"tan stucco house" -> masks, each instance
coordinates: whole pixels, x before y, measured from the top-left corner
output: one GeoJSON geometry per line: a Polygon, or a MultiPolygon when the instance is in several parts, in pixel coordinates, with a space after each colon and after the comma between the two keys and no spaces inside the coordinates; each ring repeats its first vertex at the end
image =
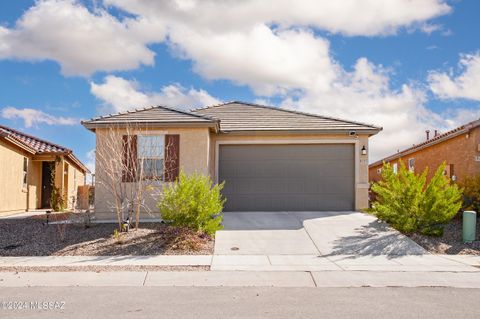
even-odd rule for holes
{"type": "Polygon", "coordinates": [[[50,209],[50,198],[53,185],[58,188],[63,197],[68,209],[72,208],[77,196],[77,187],[85,184],[85,177],[88,170],[74,155],[72,151],[64,147],[24,133],[14,129],[1,125],[0,127],[0,215],[39,209],[50,209]],[[52,184],[52,175],[55,179],[52,184]]]}
{"type": "MultiPolygon", "coordinates": [[[[85,127],[96,133],[97,157],[107,133],[113,126],[119,131],[118,138],[122,138],[122,129],[128,125],[135,125],[139,132],[135,139],[135,149],[142,149],[147,140],[155,140],[162,145],[174,142],[173,152],[165,150],[153,155],[162,160],[164,168],[169,170],[158,183],[159,187],[174,180],[180,169],[187,173],[197,172],[208,175],[216,182],[225,181],[224,194],[227,200],[224,211],[308,211],[329,210],[336,211],[360,209],[368,206],[368,148],[369,137],[379,132],[381,128],[356,122],[299,112],[286,109],[239,102],[231,102],[187,111],[159,106],[99,117],[82,123],[85,127]],[[170,153],[178,155],[172,157],[170,153]]],[[[96,160],[95,209],[97,218],[112,218],[112,209],[107,203],[112,201],[102,183],[102,173],[105,169],[96,160]]],[[[155,210],[155,197],[149,205],[155,210]]]]}
{"type": "Polygon", "coordinates": [[[445,175],[452,179],[452,181],[462,183],[466,177],[470,177],[480,174],[480,119],[467,123],[447,132],[441,133],[435,131],[430,138],[430,131],[426,131],[426,138],[423,142],[372,163],[369,167],[370,182],[376,182],[382,179],[382,169],[383,163],[389,163],[392,167],[394,171],[398,170],[401,160],[407,168],[414,172],[419,174],[428,168],[427,181],[432,178],[437,168],[444,162],[446,163],[445,175]]]}

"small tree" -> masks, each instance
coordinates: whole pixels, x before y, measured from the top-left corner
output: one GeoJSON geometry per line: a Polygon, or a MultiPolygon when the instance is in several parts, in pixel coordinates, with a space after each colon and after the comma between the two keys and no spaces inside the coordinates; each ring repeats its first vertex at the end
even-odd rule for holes
{"type": "Polygon", "coordinates": [[[184,226],[194,230],[212,235],[218,230],[223,228],[221,224],[222,218],[221,214],[225,200],[221,194],[221,190],[224,184],[213,184],[209,177],[195,173],[188,176],[181,171],[179,177],[173,184],[164,187],[163,191],[163,195],[158,205],[162,218],[168,223],[174,226],[184,226]]]}
{"type": "Polygon", "coordinates": [[[377,201],[373,203],[372,208],[377,217],[389,223],[395,228],[405,233],[410,233],[418,231],[430,235],[442,235],[444,225],[454,217],[461,207],[461,191],[455,184],[451,184],[449,179],[444,175],[445,167],[445,163],[440,166],[433,177],[428,184],[426,183],[427,169],[421,174],[417,175],[406,168],[404,163],[400,160],[400,166],[397,174],[393,172],[392,167],[387,162],[382,169],[382,180],[372,185],[372,191],[376,193],[377,197],[377,201]]]}
{"type": "MultiPolygon", "coordinates": [[[[122,222],[128,219],[131,221],[135,220],[135,226],[137,230],[140,218],[140,210],[150,212],[150,208],[146,203],[147,196],[151,196],[156,197],[160,192],[164,173],[163,162],[158,165],[163,165],[159,169],[152,167],[152,162],[146,163],[144,159],[145,157],[143,153],[150,152],[155,148],[164,147],[163,145],[151,145],[140,149],[137,144],[137,137],[140,135],[148,135],[148,127],[141,127],[128,123],[120,125],[111,125],[101,132],[97,132],[97,142],[96,163],[100,168],[96,175],[96,183],[110,194],[107,204],[116,213],[119,230],[122,230],[122,222]],[[149,170],[144,168],[149,164],[149,170]]],[[[155,161],[153,165],[157,165],[155,161]]]]}

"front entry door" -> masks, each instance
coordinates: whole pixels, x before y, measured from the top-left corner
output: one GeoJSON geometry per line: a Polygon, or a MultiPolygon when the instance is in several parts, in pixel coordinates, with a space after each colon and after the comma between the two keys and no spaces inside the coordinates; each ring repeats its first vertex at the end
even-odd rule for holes
{"type": "Polygon", "coordinates": [[[41,204],[41,208],[51,208],[51,204],[50,202],[52,190],[51,177],[51,173],[53,165],[53,162],[44,162],[46,161],[42,162],[42,183],[41,204]]]}

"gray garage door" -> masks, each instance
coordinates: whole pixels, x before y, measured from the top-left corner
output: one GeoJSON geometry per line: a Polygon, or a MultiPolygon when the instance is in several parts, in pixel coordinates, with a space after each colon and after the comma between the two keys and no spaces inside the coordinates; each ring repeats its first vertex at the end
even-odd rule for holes
{"type": "Polygon", "coordinates": [[[227,199],[225,211],[299,211],[322,210],[352,210],[354,206],[354,146],[350,144],[318,144],[296,145],[220,145],[219,152],[219,181],[226,181],[223,193],[227,199]]]}

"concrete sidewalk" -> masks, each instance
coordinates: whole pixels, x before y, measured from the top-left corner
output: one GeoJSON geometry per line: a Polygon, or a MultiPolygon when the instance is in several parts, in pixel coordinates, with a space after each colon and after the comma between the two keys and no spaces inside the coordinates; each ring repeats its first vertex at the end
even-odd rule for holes
{"type": "Polygon", "coordinates": [[[26,266],[31,267],[55,267],[62,266],[66,267],[87,266],[211,266],[212,271],[345,271],[377,271],[402,272],[406,271],[423,272],[480,272],[480,256],[458,256],[425,254],[426,255],[389,256],[385,255],[373,256],[337,255],[329,256],[307,255],[176,255],[150,256],[52,256],[30,257],[0,257],[0,267],[26,266]]]}
{"type": "Polygon", "coordinates": [[[0,267],[28,266],[29,267],[49,267],[64,266],[68,267],[81,266],[152,266],[207,266],[211,265],[212,259],[212,255],[163,255],[159,256],[42,256],[32,257],[28,256],[24,257],[0,257],[0,267]]]}
{"type": "Polygon", "coordinates": [[[361,271],[338,271],[304,272],[294,271],[284,272],[278,271],[274,272],[248,271],[200,271],[198,272],[63,272],[48,272],[0,273],[0,287],[35,287],[104,286],[145,286],[168,287],[178,286],[191,287],[291,287],[440,287],[470,288],[480,288],[480,277],[477,273],[467,272],[383,272],[361,271]]]}
{"type": "Polygon", "coordinates": [[[479,272],[480,268],[474,266],[480,266],[480,259],[472,258],[460,258],[445,256],[426,254],[425,255],[389,256],[382,255],[375,256],[335,255],[331,256],[301,255],[214,255],[210,269],[216,271],[223,270],[264,271],[363,271],[414,272],[479,272]]]}

